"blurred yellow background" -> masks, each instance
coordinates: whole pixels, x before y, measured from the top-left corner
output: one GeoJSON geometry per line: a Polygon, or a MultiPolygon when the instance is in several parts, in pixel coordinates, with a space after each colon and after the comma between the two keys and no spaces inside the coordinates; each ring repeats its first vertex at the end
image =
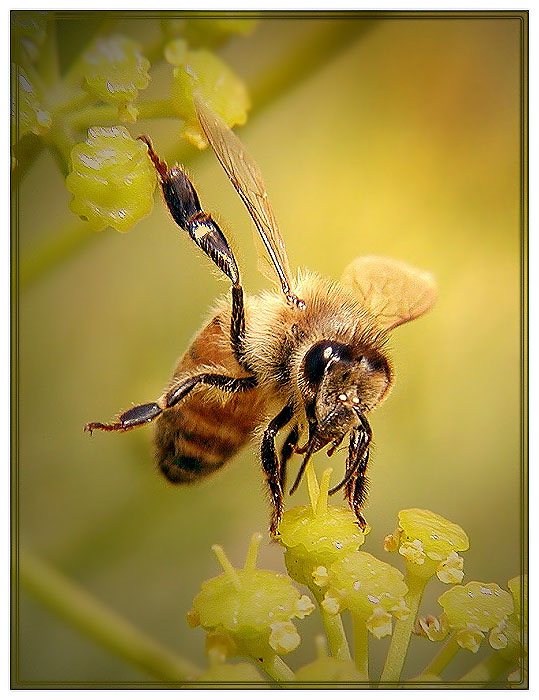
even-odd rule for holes
{"type": "MultiPolygon", "coordinates": [[[[303,267],[337,280],[350,259],[363,254],[388,255],[433,272],[439,285],[439,301],[425,317],[396,330],[390,344],[397,379],[391,397],[370,418],[376,440],[370,467],[370,499],[365,514],[372,529],[364,548],[398,567],[397,556],[383,553],[383,537],[395,528],[398,510],[413,507],[428,508],[463,526],[472,544],[465,558],[466,580],[496,581],[503,587],[521,568],[521,281],[520,143],[520,23],[518,19],[389,18],[377,20],[335,58],[258,113],[237,132],[261,167],[293,268],[303,267]]],[[[191,488],[176,488],[163,481],[152,464],[151,427],[124,434],[84,434],[81,427],[90,420],[109,420],[121,409],[157,398],[212,302],[228,288],[183,232],[176,228],[158,197],[152,214],[124,235],[108,229],[78,253],[19,292],[19,395],[18,528],[21,544],[46,559],[146,632],[196,662],[204,664],[203,632],[189,629],[185,616],[202,580],[221,571],[209,547],[218,542],[237,566],[242,562],[252,531],[267,532],[269,510],[257,453],[249,447],[215,478],[191,488]]],[[[144,682],[152,679],[90,642],[23,594],[19,606],[20,676],[30,682],[144,682]]],[[[44,154],[18,189],[20,259],[30,258],[36,245],[77,220],[67,207],[70,196],[52,159],[44,154]]],[[[234,243],[248,292],[255,293],[269,283],[258,273],[249,217],[214,156],[207,153],[188,166],[205,209],[217,216],[234,243]]],[[[249,77],[260,66],[270,65],[327,19],[262,19],[251,37],[233,39],[220,53],[241,76],[249,77]]],[[[180,123],[155,121],[128,127],[134,136],[146,130],[159,153],[173,152],[180,123]]],[[[319,624],[314,615],[297,626],[305,641],[287,660],[294,668],[315,656],[311,633],[319,624]]],[[[281,549],[266,538],[259,557],[261,567],[284,571],[281,549]]],[[[432,643],[415,640],[419,651],[409,662],[404,676],[414,675],[434,652],[432,643]]],[[[314,461],[319,474],[330,463],[337,479],[345,462],[343,451],[329,459],[319,454],[314,461]]],[[[422,611],[436,613],[442,583],[432,583],[422,611]]],[[[388,640],[372,643],[372,668],[381,668],[388,640]]],[[[308,495],[304,484],[287,504],[305,503],[308,495]]],[[[139,19],[133,34],[144,29],[139,19]]]]}

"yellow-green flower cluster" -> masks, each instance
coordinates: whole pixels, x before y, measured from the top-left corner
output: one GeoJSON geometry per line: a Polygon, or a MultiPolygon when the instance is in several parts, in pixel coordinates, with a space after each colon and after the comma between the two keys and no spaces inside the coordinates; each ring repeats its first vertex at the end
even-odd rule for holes
{"type": "Polygon", "coordinates": [[[39,136],[50,130],[52,119],[50,113],[42,106],[41,101],[33,85],[25,72],[22,68],[18,68],[18,80],[17,87],[13,94],[14,106],[14,116],[18,117],[17,130],[17,134],[19,139],[27,133],[32,133],[39,136]]]}
{"type": "Polygon", "coordinates": [[[139,91],[146,88],[150,79],[148,73],[150,62],[141,54],[139,46],[136,42],[121,35],[114,35],[98,38],[90,49],[84,55],[82,61],[82,71],[87,89],[100,100],[118,107],[122,118],[135,121],[137,112],[132,103],[136,98],[139,91]]]}
{"type": "Polygon", "coordinates": [[[468,537],[461,527],[428,510],[414,508],[400,511],[398,515],[399,522],[397,530],[385,539],[385,550],[398,552],[406,559],[408,574],[426,579],[436,575],[443,583],[460,583],[463,578],[463,560],[457,553],[467,550],[469,546],[468,537]]]}
{"type": "Polygon", "coordinates": [[[201,625],[209,634],[208,639],[209,650],[220,648],[223,657],[239,653],[259,659],[275,653],[282,654],[292,651],[300,644],[300,638],[292,619],[297,618],[301,619],[312,612],[314,606],[308,597],[299,593],[287,576],[256,568],[256,553],[261,536],[256,534],[252,541],[245,567],[241,569],[234,569],[219,546],[214,549],[224,569],[224,573],[217,577],[203,582],[200,593],[194,599],[192,609],[188,615],[188,621],[193,626],[201,625]]]}
{"type": "Polygon", "coordinates": [[[455,632],[457,641],[460,646],[476,653],[485,635],[489,631],[489,642],[493,648],[498,649],[507,646],[507,638],[504,634],[508,617],[513,611],[513,601],[511,595],[494,583],[470,582],[464,586],[454,586],[439,597],[438,601],[443,608],[448,627],[455,632]]]}
{"type": "Polygon", "coordinates": [[[365,540],[365,535],[359,528],[355,517],[349,508],[331,506],[327,504],[329,480],[332,470],[328,469],[324,473],[319,490],[312,480],[312,472],[307,472],[307,477],[311,479],[311,486],[317,492],[311,492],[311,505],[292,508],[284,513],[280,525],[278,538],[285,550],[285,561],[288,573],[296,581],[307,586],[313,590],[325,588],[328,584],[328,569],[334,561],[358,550],[365,540]]]}
{"type": "Polygon", "coordinates": [[[168,62],[175,66],[173,73],[173,82],[171,90],[171,100],[176,113],[185,120],[182,135],[199,148],[205,147],[207,143],[198,121],[192,95],[196,93],[230,126],[245,124],[250,103],[245,84],[222,59],[206,49],[189,50],[185,40],[177,39],[170,42],[165,49],[165,56],[168,62]]]}
{"type": "Polygon", "coordinates": [[[353,552],[333,562],[328,569],[329,586],[322,604],[327,613],[334,614],[348,608],[354,617],[366,624],[368,630],[379,639],[392,633],[392,615],[399,619],[405,619],[410,614],[404,598],[408,590],[401,572],[371,555],[365,552],[353,552]]]}
{"type": "Polygon", "coordinates": [[[73,212],[89,222],[90,226],[98,232],[109,225],[119,231],[126,231],[135,223],[150,212],[153,204],[153,194],[156,182],[155,171],[147,154],[147,147],[139,140],[134,140],[123,126],[109,127],[95,127],[89,130],[87,140],[74,146],[71,153],[71,171],[66,180],[66,186],[73,196],[70,206],[73,212]]]}

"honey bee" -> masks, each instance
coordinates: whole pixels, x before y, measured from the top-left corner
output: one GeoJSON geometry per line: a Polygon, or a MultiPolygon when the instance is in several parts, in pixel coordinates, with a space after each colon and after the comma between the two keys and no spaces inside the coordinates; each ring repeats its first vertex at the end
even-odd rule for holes
{"type": "Polygon", "coordinates": [[[306,271],[292,277],[286,252],[259,169],[229,127],[198,97],[194,97],[197,114],[205,136],[252,217],[281,289],[266,291],[259,296],[244,296],[238,266],[223,232],[211,216],[202,209],[195,189],[185,172],[178,165],[170,169],[155,153],[148,137],[141,136],[156,169],[166,205],[174,220],[232,282],[231,295],[219,301],[176,365],[171,382],[157,400],[132,407],[110,423],[91,422],[84,430],[125,431],[155,421],[155,459],[164,476],[173,483],[192,483],[222,468],[248,441],[259,435],[261,462],[271,501],[270,535],[277,536],[282,513],[288,463],[294,452],[303,456],[291,493],[297,488],[311,455],[327,447],[330,456],[348,435],[348,454],[342,480],[330,490],[331,495],[342,489],[361,529],[367,525],[362,513],[367,493],[367,470],[372,434],[367,415],[386,398],[394,380],[391,364],[384,347],[390,330],[425,313],[433,304],[436,294],[433,276],[404,263],[381,257],[359,257],[347,266],[340,282],[328,281],[306,271]],[[288,429],[279,449],[276,444],[277,435],[288,429]]]}

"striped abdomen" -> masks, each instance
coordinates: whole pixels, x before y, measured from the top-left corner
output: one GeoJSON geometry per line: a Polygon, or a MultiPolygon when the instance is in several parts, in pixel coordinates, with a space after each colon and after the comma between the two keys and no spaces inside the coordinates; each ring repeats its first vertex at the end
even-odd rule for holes
{"type": "MultiPolygon", "coordinates": [[[[165,411],[156,421],[155,443],[157,464],[169,481],[178,483],[195,481],[208,475],[222,466],[249,440],[263,413],[264,404],[259,388],[236,394],[227,394],[214,388],[200,385],[177,406],[165,411]]],[[[215,371],[233,377],[248,376],[235,359],[230,346],[229,316],[225,313],[216,316],[202,329],[176,367],[174,377],[190,375],[211,371],[211,367],[216,367],[215,371]]]]}

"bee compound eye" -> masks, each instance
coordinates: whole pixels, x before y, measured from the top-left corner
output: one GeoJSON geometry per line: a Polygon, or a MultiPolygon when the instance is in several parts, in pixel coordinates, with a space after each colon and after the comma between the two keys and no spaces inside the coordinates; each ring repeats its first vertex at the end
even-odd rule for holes
{"type": "Polygon", "coordinates": [[[324,340],[317,343],[310,348],[306,354],[303,361],[303,369],[305,377],[311,384],[316,384],[320,382],[329,363],[333,361],[344,359],[349,359],[350,351],[349,347],[341,343],[334,341],[324,340]]]}

